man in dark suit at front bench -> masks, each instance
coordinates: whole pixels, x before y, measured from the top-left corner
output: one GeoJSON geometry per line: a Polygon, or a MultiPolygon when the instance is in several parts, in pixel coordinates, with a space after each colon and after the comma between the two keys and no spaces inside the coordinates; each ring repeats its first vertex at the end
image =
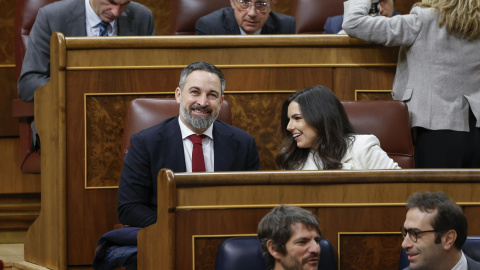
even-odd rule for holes
{"type": "Polygon", "coordinates": [[[407,209],[409,209],[401,232],[404,239],[402,246],[407,254],[411,265],[403,270],[411,270],[430,269],[441,270],[480,270],[480,262],[477,262],[465,255],[462,249],[467,237],[468,224],[467,220],[459,206],[443,192],[429,192],[421,193],[417,192],[410,197],[407,202],[407,209]]]}
{"type": "Polygon", "coordinates": [[[216,119],[220,111],[221,105],[224,99],[225,81],[223,73],[214,65],[204,62],[195,62],[186,67],[181,74],[179,85],[175,91],[176,101],[180,104],[179,115],[168,119],[159,124],[133,135],[130,140],[131,146],[124,160],[124,164],[119,185],[118,202],[118,211],[119,219],[122,224],[138,227],[145,227],[156,222],[157,218],[157,174],[163,168],[168,168],[176,172],[219,171],[243,171],[259,169],[259,157],[254,138],[244,131],[216,119]]]}

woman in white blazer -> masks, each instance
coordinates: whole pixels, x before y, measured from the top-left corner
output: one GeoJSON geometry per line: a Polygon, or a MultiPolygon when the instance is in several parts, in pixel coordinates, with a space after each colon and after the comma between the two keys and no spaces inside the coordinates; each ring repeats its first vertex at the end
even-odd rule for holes
{"type": "Polygon", "coordinates": [[[405,101],[409,109],[411,126],[416,129],[417,136],[415,148],[415,167],[420,168],[480,168],[480,74],[480,0],[425,0],[416,4],[408,15],[395,16],[391,18],[379,16],[375,17],[367,16],[371,4],[370,0],[350,0],[344,3],[345,13],[343,28],[349,36],[388,46],[401,46],[398,58],[397,69],[392,94],[394,99],[405,101]]]}
{"type": "Polygon", "coordinates": [[[359,135],[354,132],[347,115],[341,103],[331,90],[326,87],[318,85],[298,91],[287,99],[283,104],[281,120],[282,134],[284,138],[284,144],[276,159],[277,163],[282,169],[291,170],[348,169],[354,170],[371,169],[401,169],[381,148],[379,140],[373,135],[359,135]]]}

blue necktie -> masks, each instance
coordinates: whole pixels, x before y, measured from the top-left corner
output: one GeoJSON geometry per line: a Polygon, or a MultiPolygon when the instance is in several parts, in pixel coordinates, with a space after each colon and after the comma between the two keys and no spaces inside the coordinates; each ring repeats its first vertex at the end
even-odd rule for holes
{"type": "Polygon", "coordinates": [[[102,21],[98,24],[98,26],[100,29],[99,36],[108,36],[107,30],[109,23],[102,21]]]}

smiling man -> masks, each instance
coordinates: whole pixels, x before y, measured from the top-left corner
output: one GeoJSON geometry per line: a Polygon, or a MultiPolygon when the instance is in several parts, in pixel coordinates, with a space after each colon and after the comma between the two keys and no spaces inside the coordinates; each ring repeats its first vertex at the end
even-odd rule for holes
{"type": "Polygon", "coordinates": [[[321,232],[317,217],[310,212],[300,207],[280,205],[271,210],[261,221],[258,226],[257,232],[262,246],[262,253],[267,265],[267,270],[317,270],[319,263],[319,258],[321,250],[320,245],[321,232]]]}
{"type": "Polygon", "coordinates": [[[163,168],[168,168],[175,172],[228,171],[259,170],[259,156],[254,139],[244,131],[216,119],[224,99],[225,81],[223,73],[214,65],[204,62],[195,62],[183,69],[178,86],[175,91],[176,100],[179,105],[179,116],[169,118],[159,124],[133,135],[130,140],[131,145],[125,158],[118,191],[118,216],[122,224],[138,227],[145,227],[154,223],[157,218],[157,174],[163,168]]]}
{"type": "Polygon", "coordinates": [[[473,260],[464,254],[461,249],[466,240],[468,227],[467,221],[460,207],[443,192],[430,193],[432,192],[420,193],[417,192],[410,197],[407,202],[407,208],[408,209],[404,226],[401,230],[404,239],[402,246],[406,251],[411,265],[404,270],[424,270],[428,269],[437,270],[480,270],[480,263],[473,260]]]}
{"type": "Polygon", "coordinates": [[[244,35],[251,34],[296,34],[295,23],[295,19],[290,16],[274,12],[270,9],[275,1],[271,0],[230,0],[231,7],[223,8],[200,18],[196,23],[196,35],[235,35],[240,34],[244,35]]]}

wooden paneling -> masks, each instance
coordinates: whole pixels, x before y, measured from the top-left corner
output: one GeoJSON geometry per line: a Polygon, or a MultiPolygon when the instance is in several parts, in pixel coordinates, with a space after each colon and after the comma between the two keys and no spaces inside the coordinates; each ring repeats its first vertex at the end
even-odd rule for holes
{"type": "MultiPolygon", "coordinates": [[[[29,227],[38,216],[40,209],[40,193],[28,193],[26,194],[18,193],[16,194],[2,194],[0,197],[0,232],[12,232],[16,231],[21,232],[26,232],[29,227]]],[[[5,243],[1,237],[0,239],[0,243],[5,243]]]]}
{"type": "MultiPolygon", "coordinates": [[[[41,214],[30,227],[25,238],[25,260],[52,269],[66,269],[67,261],[67,229],[66,225],[67,213],[67,190],[66,141],[65,96],[65,83],[63,66],[65,65],[65,42],[60,39],[52,43],[52,53],[58,57],[52,57],[51,66],[51,79],[49,83],[35,92],[35,102],[39,104],[35,106],[35,118],[37,131],[44,136],[42,141],[41,184],[41,214]],[[49,85],[54,85],[53,91],[46,91],[49,85]]],[[[53,36],[52,40],[58,37],[53,36]]]]}
{"type": "MultiPolygon", "coordinates": [[[[192,235],[212,235],[217,236],[239,234],[256,234],[258,223],[270,209],[232,209],[226,210],[217,209],[213,210],[180,211],[176,213],[177,219],[176,253],[181,255],[176,258],[176,269],[192,269],[192,261],[188,259],[194,257],[195,265],[201,265],[205,263],[211,265],[215,257],[208,257],[216,254],[216,250],[212,252],[212,246],[217,243],[217,239],[212,240],[214,244],[208,242],[212,241],[206,241],[205,245],[210,246],[210,251],[206,252],[195,249],[198,253],[193,254],[192,245],[192,235]]],[[[214,269],[212,268],[203,268],[206,269],[214,269]]]]}
{"type": "MultiPolygon", "coordinates": [[[[42,214],[31,227],[26,237],[26,258],[35,262],[54,267],[70,267],[90,264],[98,238],[117,224],[117,187],[122,156],[119,149],[126,104],[135,96],[149,96],[170,95],[177,86],[181,70],[191,62],[201,60],[216,64],[225,72],[227,83],[226,98],[232,106],[233,124],[246,130],[254,136],[259,146],[262,170],[276,169],[273,159],[279,147],[277,136],[281,103],[294,91],[316,84],[323,84],[331,88],[341,98],[354,96],[335,82],[339,81],[335,69],[365,69],[381,69],[385,66],[395,66],[397,49],[377,46],[343,36],[324,36],[316,35],[239,37],[241,36],[198,37],[67,38],[60,35],[53,37],[54,45],[52,56],[52,80],[36,92],[35,103],[36,124],[42,141],[42,214]],[[46,241],[46,237],[56,239],[41,251],[33,248],[46,241]],[[61,234],[52,238],[49,233],[61,234]]],[[[197,190],[193,197],[203,196],[205,201],[217,198],[219,204],[235,204],[235,200],[247,199],[251,202],[269,201],[294,203],[300,197],[322,201],[322,197],[331,200],[334,193],[330,186],[323,187],[324,191],[305,182],[309,189],[302,192],[296,187],[292,187],[292,194],[283,192],[274,187],[258,186],[258,192],[269,192],[259,197],[240,187],[218,196],[207,187],[197,190]]],[[[362,85],[378,86],[377,78],[367,71],[363,71],[362,85]]],[[[358,186],[346,190],[345,197],[368,191],[368,187],[358,186]]],[[[191,196],[183,190],[179,197],[182,206],[191,206],[184,198],[191,196]]]]}
{"type": "Polygon", "coordinates": [[[14,64],[14,32],[15,18],[16,4],[16,0],[0,0],[0,5],[2,8],[2,13],[0,17],[0,33],[3,33],[0,36],[0,65],[5,64],[14,64]]]}
{"type": "Polygon", "coordinates": [[[468,235],[480,235],[480,226],[474,224],[480,224],[480,214],[479,216],[480,210],[480,206],[470,206],[468,207],[464,207],[464,212],[469,222],[468,235]]]}
{"type": "Polygon", "coordinates": [[[194,264],[204,266],[213,264],[215,252],[214,248],[218,241],[217,237],[240,234],[255,234],[260,220],[270,209],[279,204],[294,204],[310,210],[319,217],[322,233],[331,243],[334,250],[338,251],[341,269],[394,269],[398,264],[402,238],[399,232],[404,222],[406,213],[405,202],[415,191],[442,190],[464,208],[470,227],[478,227],[479,220],[471,215],[477,211],[480,204],[476,195],[480,186],[479,170],[386,170],[382,171],[284,171],[221,173],[174,173],[170,171],[162,172],[159,176],[159,200],[158,219],[161,224],[155,224],[139,232],[137,245],[144,247],[148,245],[148,249],[144,248],[138,252],[140,267],[146,262],[166,268],[179,269],[189,269],[194,264]],[[171,239],[161,242],[150,239],[165,239],[155,234],[161,232],[165,235],[175,234],[175,253],[165,254],[168,250],[165,246],[171,245],[171,239]],[[171,265],[160,258],[159,254],[168,258],[175,256],[175,264],[171,265]],[[175,217],[175,224],[166,225],[163,219],[175,217]],[[197,244],[194,239],[202,236],[206,238],[197,244]],[[199,252],[198,247],[206,248],[199,252]],[[170,203],[166,204],[165,197],[170,203]]]}
{"type": "Polygon", "coordinates": [[[1,89],[0,94],[0,137],[5,137],[18,136],[18,120],[11,118],[11,100],[17,96],[14,59],[14,24],[16,0],[0,0],[0,5],[2,8],[0,19],[0,43],[0,85],[1,89]]]}
{"type": "Polygon", "coordinates": [[[400,234],[393,235],[387,234],[375,234],[364,233],[360,234],[340,234],[340,256],[339,265],[340,269],[356,270],[373,269],[397,269],[400,257],[401,245],[403,239],[400,234]],[[359,256],[360,253],[363,256],[359,256]]]}
{"type": "Polygon", "coordinates": [[[0,147],[1,151],[0,160],[0,194],[25,193],[40,193],[40,175],[36,174],[22,174],[20,170],[21,161],[19,155],[19,151],[20,147],[18,138],[0,138],[0,147]]]}
{"type": "Polygon", "coordinates": [[[12,105],[11,101],[18,96],[17,92],[15,74],[15,69],[13,65],[9,66],[2,66],[0,63],[0,85],[1,89],[0,94],[0,137],[9,137],[18,136],[18,120],[12,117],[12,105]]]}
{"type": "MultiPolygon", "coordinates": [[[[334,71],[334,87],[336,95],[340,97],[343,100],[355,100],[355,90],[362,90],[362,92],[368,92],[368,90],[391,90],[395,73],[395,67],[387,66],[382,67],[374,67],[368,68],[364,67],[356,68],[336,68],[334,71]]],[[[366,98],[370,100],[375,98],[366,98]]]]}

